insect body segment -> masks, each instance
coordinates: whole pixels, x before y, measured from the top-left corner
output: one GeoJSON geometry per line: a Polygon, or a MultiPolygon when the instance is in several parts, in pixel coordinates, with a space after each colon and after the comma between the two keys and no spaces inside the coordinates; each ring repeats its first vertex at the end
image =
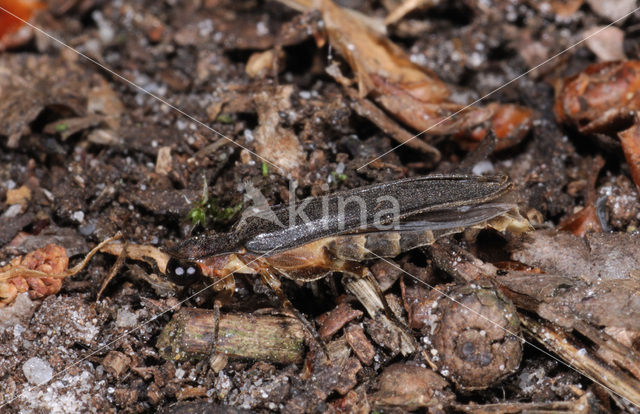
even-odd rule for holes
{"type": "MultiPolygon", "coordinates": [[[[506,176],[486,177],[459,175],[433,175],[397,180],[392,182],[367,186],[319,197],[309,198],[294,204],[274,207],[256,211],[249,209],[245,210],[240,220],[229,233],[203,235],[186,240],[169,253],[178,259],[198,259],[211,256],[245,251],[258,254],[270,254],[292,249],[319,239],[344,234],[376,230],[390,230],[399,223],[413,220],[421,214],[435,215],[478,206],[495,200],[506,194],[512,186],[506,176]]],[[[447,227],[444,219],[439,221],[447,227]]]]}
{"type": "MultiPolygon", "coordinates": [[[[319,279],[332,272],[341,272],[351,277],[351,285],[356,287],[358,278],[373,279],[362,261],[379,257],[394,257],[405,251],[434,243],[438,238],[470,228],[482,229],[488,227],[501,231],[523,232],[529,230],[529,223],[519,213],[509,181],[506,177],[450,176],[440,175],[405,179],[304,200],[293,211],[287,206],[245,214],[229,233],[198,236],[187,240],[170,252],[173,257],[170,266],[176,278],[192,275],[196,264],[200,274],[226,282],[216,286],[217,290],[234,288],[232,273],[258,274],[273,289],[280,298],[284,297],[275,275],[280,275],[296,281],[305,282],[319,279]]],[[[389,313],[384,297],[365,306],[374,318],[384,308],[384,313],[389,313]],[[384,304],[375,311],[371,310],[374,302],[384,304]]],[[[311,325],[302,317],[306,327],[311,325]]],[[[371,291],[381,293],[377,287],[371,291]]]]}
{"type": "MultiPolygon", "coordinates": [[[[528,230],[529,223],[519,215],[509,181],[505,176],[485,177],[458,175],[448,176],[437,175],[399,180],[301,201],[295,212],[306,220],[288,213],[287,205],[272,209],[270,217],[263,212],[246,215],[228,233],[197,236],[183,242],[169,253],[176,259],[198,262],[202,274],[211,277],[221,277],[233,273],[260,273],[260,269],[270,267],[295,280],[307,281],[317,279],[332,271],[341,271],[345,261],[360,261],[377,257],[394,257],[405,251],[434,243],[438,238],[470,228],[492,227],[500,231],[506,230],[520,232],[528,230]],[[282,222],[294,223],[287,227],[281,226],[282,222]],[[395,204],[396,210],[388,209],[395,204]]],[[[183,278],[193,275],[193,268],[173,259],[172,264],[174,277],[183,278]]]]}

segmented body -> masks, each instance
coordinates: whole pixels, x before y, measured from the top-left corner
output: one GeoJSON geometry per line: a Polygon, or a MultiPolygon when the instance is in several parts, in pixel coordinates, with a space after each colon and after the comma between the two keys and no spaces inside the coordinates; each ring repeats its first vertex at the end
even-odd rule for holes
{"type": "MultiPolygon", "coordinates": [[[[406,251],[431,244],[444,235],[461,232],[465,229],[492,227],[498,230],[526,231],[530,224],[520,216],[509,191],[510,184],[505,177],[490,178],[467,176],[432,176],[403,180],[308,200],[310,222],[286,227],[276,226],[253,216],[237,225],[233,232],[193,238],[184,242],[172,255],[197,263],[203,275],[215,278],[226,277],[233,273],[280,274],[293,280],[304,281],[318,280],[330,272],[337,271],[358,276],[362,274],[362,261],[379,257],[394,257],[406,251]],[[394,197],[400,201],[399,221],[394,222],[386,221],[384,231],[374,224],[372,212],[381,212],[380,204],[374,201],[380,198],[394,197]],[[352,227],[341,230],[336,226],[336,220],[321,214],[323,210],[339,214],[340,197],[354,198],[356,193],[364,197],[365,213],[347,210],[342,212],[347,224],[352,227]],[[420,190],[411,192],[413,182],[420,190]],[[426,189],[434,190],[430,195],[426,189]]],[[[285,219],[284,209],[275,209],[276,218],[285,219]]]]}

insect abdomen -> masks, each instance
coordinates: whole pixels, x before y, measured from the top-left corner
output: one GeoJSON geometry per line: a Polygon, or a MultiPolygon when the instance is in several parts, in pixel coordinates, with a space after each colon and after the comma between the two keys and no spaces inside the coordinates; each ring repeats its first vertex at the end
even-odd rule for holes
{"type": "Polygon", "coordinates": [[[394,257],[405,251],[421,246],[432,244],[436,240],[433,232],[429,230],[419,230],[421,231],[401,232],[394,231],[369,233],[349,236],[339,236],[334,238],[327,246],[330,253],[338,259],[357,261],[371,259],[378,257],[394,257]]]}

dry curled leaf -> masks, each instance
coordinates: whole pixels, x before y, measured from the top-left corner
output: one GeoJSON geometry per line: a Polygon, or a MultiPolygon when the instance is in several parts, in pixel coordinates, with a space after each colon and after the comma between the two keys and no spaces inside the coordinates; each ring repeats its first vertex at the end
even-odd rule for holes
{"type": "Polygon", "coordinates": [[[398,119],[418,131],[425,131],[434,135],[455,135],[457,139],[471,140],[472,146],[482,139],[489,129],[494,129],[498,138],[497,150],[503,149],[520,141],[528,132],[532,123],[533,113],[530,109],[511,104],[504,105],[493,103],[483,107],[469,107],[449,101],[450,90],[435,74],[414,64],[408,57],[403,50],[387,38],[330,1],[326,0],[321,3],[321,8],[331,44],[346,60],[354,73],[361,97],[370,96],[398,119]]]}
{"type": "Polygon", "coordinates": [[[554,107],[555,116],[558,121],[573,126],[583,133],[605,133],[615,131],[625,122],[629,121],[635,110],[640,109],[640,61],[626,61],[624,62],[610,62],[593,64],[578,74],[561,80],[556,85],[556,95],[554,107]]]}
{"type": "MultiPolygon", "coordinates": [[[[52,110],[54,120],[86,115],[87,96],[92,82],[92,76],[86,69],[72,62],[59,58],[27,54],[5,55],[0,62],[0,136],[8,136],[7,147],[12,148],[17,148],[21,137],[29,132],[33,121],[46,109],[52,110]]],[[[67,128],[67,124],[60,124],[59,129],[67,128]]]]}

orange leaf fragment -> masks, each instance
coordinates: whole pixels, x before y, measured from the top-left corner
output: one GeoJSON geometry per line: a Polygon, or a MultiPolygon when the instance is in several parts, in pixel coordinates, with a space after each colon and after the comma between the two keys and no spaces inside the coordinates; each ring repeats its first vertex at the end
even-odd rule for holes
{"type": "Polygon", "coordinates": [[[635,124],[630,128],[617,134],[621,142],[622,148],[629,167],[632,178],[640,193],[640,121],[637,117],[635,124]]]}
{"type": "Polygon", "coordinates": [[[25,24],[20,19],[27,21],[30,19],[34,12],[44,7],[44,4],[38,1],[26,0],[0,0],[0,22],[0,38],[7,34],[14,32],[25,24]],[[15,15],[16,17],[12,16],[11,14],[15,15]]]}
{"type": "Polygon", "coordinates": [[[12,302],[15,297],[18,293],[27,292],[32,299],[42,298],[57,293],[61,288],[63,280],[59,277],[55,277],[66,271],[69,263],[65,248],[54,244],[49,244],[43,248],[33,251],[22,257],[18,257],[14,259],[6,266],[0,269],[0,273],[7,271],[12,270],[15,276],[7,280],[0,280],[0,307],[4,306],[12,302]],[[20,270],[30,270],[53,276],[51,277],[29,276],[28,271],[21,275],[20,270]]]}
{"type": "Polygon", "coordinates": [[[560,80],[556,85],[556,95],[554,107],[554,112],[557,120],[562,123],[572,125],[583,133],[604,133],[619,130],[621,124],[629,120],[634,111],[640,110],[640,61],[626,61],[622,62],[609,62],[593,64],[589,66],[583,71],[573,76],[560,80]]]}

